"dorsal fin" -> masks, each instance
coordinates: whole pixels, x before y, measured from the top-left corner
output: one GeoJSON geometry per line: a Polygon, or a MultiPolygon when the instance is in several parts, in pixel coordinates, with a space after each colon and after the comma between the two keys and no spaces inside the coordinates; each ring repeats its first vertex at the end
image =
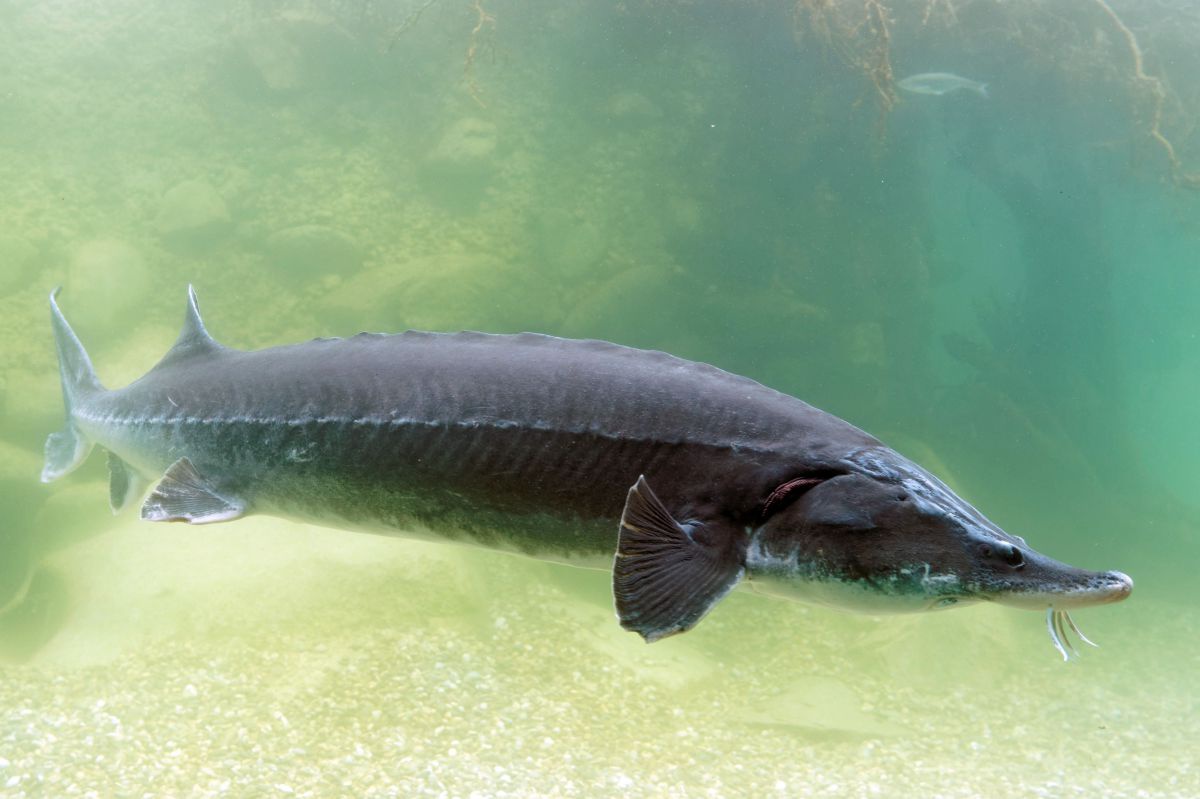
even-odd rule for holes
{"type": "Polygon", "coordinates": [[[189,284],[184,326],[172,350],[200,350],[204,351],[221,349],[221,345],[216,342],[208,332],[199,313],[196,294],[193,286],[189,284]]]}
{"type": "Polygon", "coordinates": [[[183,328],[175,343],[155,367],[155,369],[187,359],[219,352],[225,348],[213,339],[207,330],[199,313],[195,289],[189,284],[188,289],[188,298],[183,328]]]}

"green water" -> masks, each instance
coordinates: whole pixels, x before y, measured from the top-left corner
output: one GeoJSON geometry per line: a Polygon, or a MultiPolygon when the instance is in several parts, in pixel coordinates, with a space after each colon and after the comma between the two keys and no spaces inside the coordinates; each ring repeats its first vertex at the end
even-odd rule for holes
{"type": "Polygon", "coordinates": [[[1199,11],[1185,3],[1072,2],[898,1],[881,17],[874,2],[425,2],[44,2],[0,0],[0,646],[0,796],[10,797],[391,796],[565,796],[1198,797],[1200,643],[1196,600],[1200,261],[1199,11]],[[855,422],[941,475],[999,524],[1047,554],[1088,568],[1124,570],[1138,583],[1130,601],[1075,614],[1099,648],[1063,665],[1038,614],[985,606],[914,617],[856,617],[736,591],[690,633],[647,647],[612,618],[607,575],[493,553],[308,527],[261,517],[198,529],[110,516],[102,457],[51,487],[38,484],[42,443],[62,414],[45,298],[53,286],[108,386],[145,372],[175,339],[188,282],[197,286],[209,328],[224,344],[248,348],[361,330],[534,330],[660,348],[748,375],[855,422]],[[988,83],[990,96],[892,94],[887,65],[895,76],[946,70],[988,83]],[[1145,53],[1140,78],[1120,19],[1145,53]]]}

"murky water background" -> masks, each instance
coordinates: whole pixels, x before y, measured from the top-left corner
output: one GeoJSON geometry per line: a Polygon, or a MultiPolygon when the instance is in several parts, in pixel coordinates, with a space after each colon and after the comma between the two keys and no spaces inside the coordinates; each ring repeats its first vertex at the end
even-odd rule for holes
{"type": "Polygon", "coordinates": [[[0,785],[6,796],[1030,796],[1200,796],[1196,579],[1200,254],[1199,11],[1184,3],[893,2],[503,2],[34,2],[0,1],[0,785]],[[693,632],[648,647],[616,625],[605,575],[490,553],[254,519],[196,530],[110,517],[102,457],[53,487],[37,483],[42,441],[62,420],[45,297],[53,285],[108,385],[139,377],[175,339],[188,282],[196,284],[211,332],[229,346],[253,347],[368,329],[535,330],[661,348],[749,375],[859,424],[947,479],[997,522],[1048,554],[1086,567],[1127,570],[1138,584],[1130,602],[1075,614],[1100,648],[1062,665],[1037,614],[986,607],[920,617],[859,618],[736,591],[693,632]],[[897,95],[888,76],[951,70],[989,84],[990,97],[897,95]]]}

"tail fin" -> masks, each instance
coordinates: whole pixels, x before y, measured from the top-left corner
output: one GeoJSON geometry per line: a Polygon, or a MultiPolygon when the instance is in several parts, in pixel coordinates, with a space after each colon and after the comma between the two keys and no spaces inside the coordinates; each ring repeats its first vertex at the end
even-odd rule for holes
{"type": "Polygon", "coordinates": [[[66,429],[49,435],[45,447],[45,461],[41,476],[42,482],[51,482],[74,470],[86,459],[92,448],[92,442],[76,428],[73,419],[73,410],[81,399],[104,389],[95,374],[90,358],[58,307],[56,298],[61,289],[57,288],[50,296],[51,319],[55,337],[66,417],[66,429]]]}

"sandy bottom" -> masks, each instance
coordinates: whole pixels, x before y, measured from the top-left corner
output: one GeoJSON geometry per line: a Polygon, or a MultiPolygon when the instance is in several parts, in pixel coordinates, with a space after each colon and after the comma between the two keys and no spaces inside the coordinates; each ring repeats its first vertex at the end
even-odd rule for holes
{"type": "MultiPolygon", "coordinates": [[[[737,591],[693,632],[649,647],[618,627],[607,604],[606,575],[509,556],[262,521],[207,528],[127,524],[55,555],[44,590],[60,608],[61,628],[32,659],[0,667],[0,794],[6,797],[400,796],[648,796],[1117,797],[1200,796],[1197,618],[1155,601],[1151,585],[1126,604],[1075,614],[1083,629],[1103,646],[1066,665],[1059,661],[1036,614],[985,607],[917,617],[857,618],[737,591]]],[[[0,633],[15,635],[19,614],[0,633]]]]}

